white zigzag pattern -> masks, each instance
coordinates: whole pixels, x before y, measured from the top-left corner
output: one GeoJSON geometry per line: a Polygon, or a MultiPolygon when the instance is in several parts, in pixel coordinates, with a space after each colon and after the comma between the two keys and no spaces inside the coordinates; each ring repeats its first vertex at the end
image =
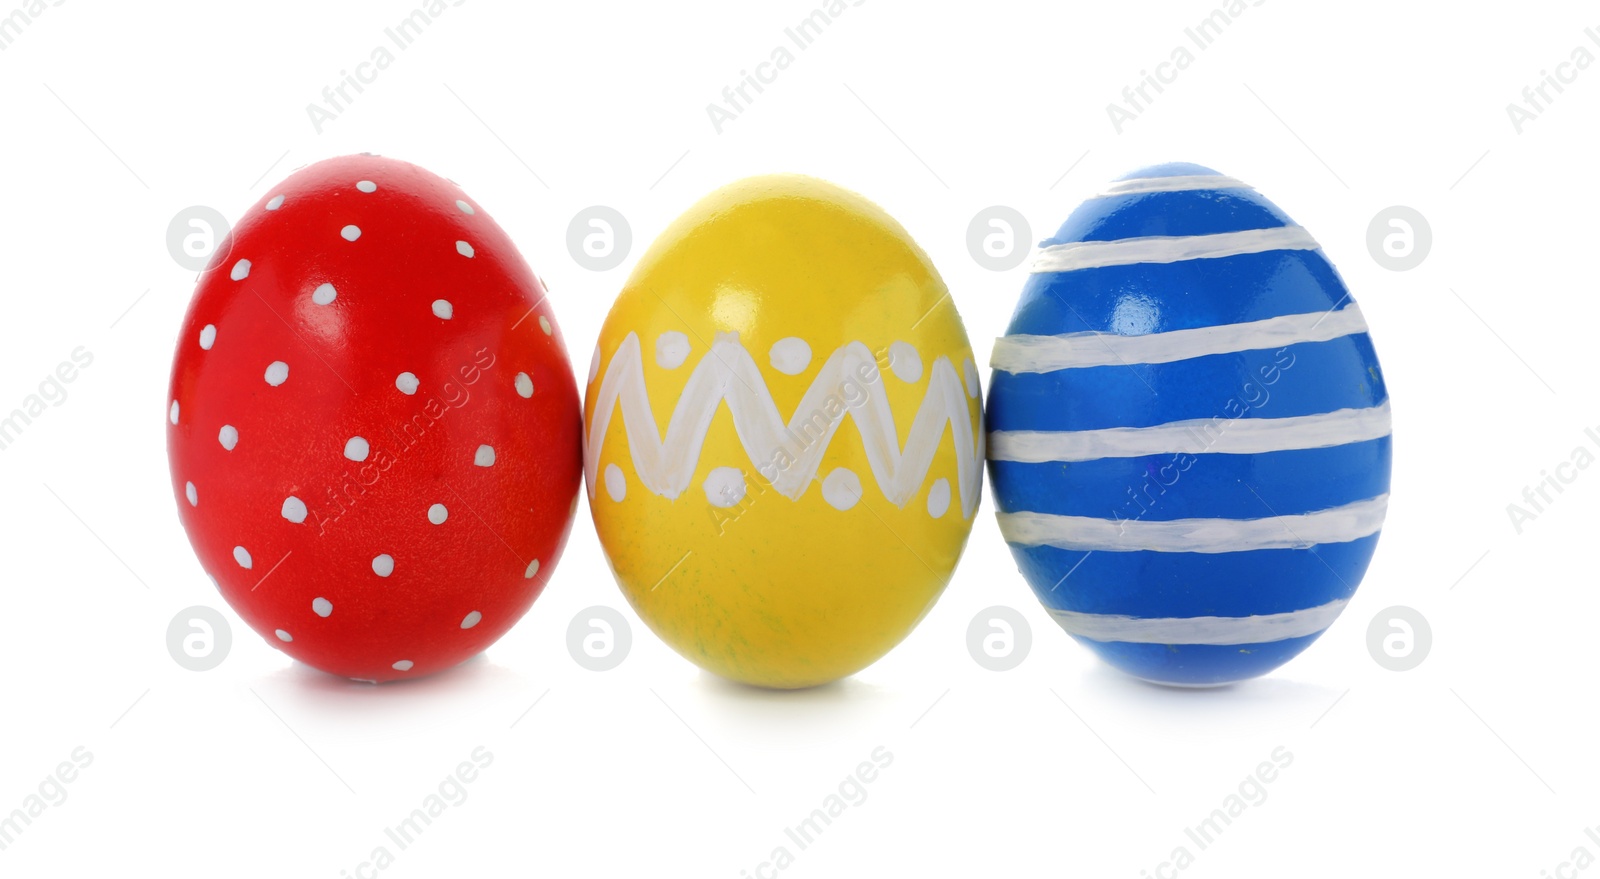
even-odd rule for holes
{"type": "Polygon", "coordinates": [[[599,454],[614,411],[619,407],[638,479],[653,493],[674,500],[690,486],[709,427],[719,406],[726,401],[744,452],[779,493],[796,501],[816,479],[823,455],[844,416],[828,417],[828,398],[838,397],[860,432],[872,473],[884,495],[896,506],[904,506],[923,485],[948,422],[952,429],[963,519],[971,516],[981,497],[985,434],[973,426],[962,381],[948,357],[939,356],[931,366],[928,390],[914,417],[904,450],[882,380],[861,383],[857,370],[866,365],[873,376],[880,373],[873,353],[861,341],[850,342],[830,354],[786,425],[756,363],[734,333],[719,334],[689,378],[662,438],[647,394],[640,340],[630,332],[612,357],[597,392],[584,449],[586,477],[591,499],[596,495],[599,454]],[[841,388],[854,381],[865,397],[850,406],[841,388]],[[792,461],[787,467],[773,466],[782,454],[792,461]]]}

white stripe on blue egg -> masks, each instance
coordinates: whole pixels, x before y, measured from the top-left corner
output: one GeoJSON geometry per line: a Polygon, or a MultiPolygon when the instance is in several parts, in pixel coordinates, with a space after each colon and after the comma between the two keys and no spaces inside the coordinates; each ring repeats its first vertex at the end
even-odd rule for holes
{"type": "Polygon", "coordinates": [[[1241,617],[1144,618],[1103,614],[1084,614],[1052,609],[1051,614],[1067,631],[1093,640],[1159,644],[1180,641],[1186,645],[1233,646],[1303,637],[1320,633],[1333,622],[1348,602],[1344,600],[1335,600],[1323,605],[1292,612],[1241,617]]]}
{"type": "Polygon", "coordinates": [[[1100,193],[1100,197],[1141,193],[1195,190],[1250,189],[1249,185],[1235,178],[1214,174],[1177,175],[1146,177],[1133,176],[1113,183],[1100,193]]]}
{"type": "Polygon", "coordinates": [[[1032,463],[1087,461],[1109,458],[1185,453],[1250,454],[1290,450],[1325,448],[1381,438],[1392,433],[1388,401],[1371,408],[1337,410],[1325,414],[1276,418],[1249,418],[1230,425],[1225,432],[1213,433],[1215,423],[1208,419],[1195,419],[1142,428],[1114,428],[1078,431],[995,431],[988,434],[988,459],[1032,463]]]}
{"type": "Polygon", "coordinates": [[[1041,249],[1030,270],[1034,273],[1062,272],[1093,268],[1144,263],[1171,263],[1199,259],[1210,259],[1280,250],[1310,250],[1319,247],[1311,235],[1300,227],[1279,227],[1187,236],[1150,236],[1104,241],[1077,241],[1060,243],[1041,249]]]}
{"type": "Polygon", "coordinates": [[[1025,512],[997,513],[1000,529],[1011,545],[1046,546],[1089,552],[1233,553],[1269,549],[1305,549],[1324,543],[1342,543],[1373,535],[1380,529],[1387,508],[1387,495],[1304,514],[1246,519],[1224,518],[1189,518],[1160,521],[1110,519],[1025,512]]]}
{"type": "Polygon", "coordinates": [[[1296,343],[1325,341],[1368,331],[1359,308],[1353,305],[1339,310],[1288,315],[1256,321],[1132,336],[1094,331],[1045,336],[1018,334],[997,339],[991,357],[991,367],[1013,373],[1044,372],[1086,366],[1166,363],[1209,355],[1280,347],[1296,343]]]}
{"type": "Polygon", "coordinates": [[[1352,595],[1371,558],[1388,504],[1391,420],[1387,393],[1364,317],[1313,237],[1245,183],[1199,166],[1173,163],[1128,175],[1079,207],[1041,247],[1006,336],[996,341],[987,409],[989,464],[1001,528],[1026,579],[1061,626],[1117,667],[1148,680],[1188,686],[1218,684],[1262,674],[1293,657],[1333,622],[1352,595]]]}

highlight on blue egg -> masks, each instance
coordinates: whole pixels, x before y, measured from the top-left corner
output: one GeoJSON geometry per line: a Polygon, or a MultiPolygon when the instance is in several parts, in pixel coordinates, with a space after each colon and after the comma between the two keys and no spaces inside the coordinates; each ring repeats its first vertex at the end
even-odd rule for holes
{"type": "Polygon", "coordinates": [[[1310,233],[1246,183],[1194,164],[1166,164],[1131,173],[1081,205],[1039,250],[1008,330],[994,345],[987,413],[989,469],[999,524],[1025,579],[1062,628],[1113,666],[1147,681],[1180,686],[1214,686],[1266,674],[1299,654],[1333,623],[1350,600],[1373,556],[1389,498],[1391,427],[1388,394],[1365,319],[1338,273],[1310,233]]]}

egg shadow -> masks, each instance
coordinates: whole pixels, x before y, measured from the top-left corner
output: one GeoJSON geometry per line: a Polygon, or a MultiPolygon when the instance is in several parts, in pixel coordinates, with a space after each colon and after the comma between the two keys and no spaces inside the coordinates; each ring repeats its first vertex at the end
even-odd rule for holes
{"type": "Polygon", "coordinates": [[[476,711],[534,688],[528,679],[519,672],[493,662],[480,653],[450,668],[420,677],[374,684],[330,674],[297,661],[260,679],[258,687],[295,714],[312,714],[324,722],[333,722],[357,730],[392,724],[404,727],[408,722],[476,711]]]}
{"type": "Polygon", "coordinates": [[[1304,714],[1308,722],[1338,698],[1343,691],[1328,686],[1270,674],[1265,676],[1209,687],[1188,687],[1159,684],[1134,677],[1103,662],[1096,662],[1081,674],[1079,691],[1105,704],[1122,708],[1130,713],[1183,719],[1193,719],[1250,714],[1269,714],[1287,718],[1304,714]]]}
{"type": "Polygon", "coordinates": [[[727,679],[702,669],[693,683],[693,688],[703,700],[709,711],[723,719],[743,726],[793,732],[836,727],[841,721],[863,718],[892,703],[891,694],[884,688],[852,676],[808,688],[788,689],[768,688],[727,679]]]}

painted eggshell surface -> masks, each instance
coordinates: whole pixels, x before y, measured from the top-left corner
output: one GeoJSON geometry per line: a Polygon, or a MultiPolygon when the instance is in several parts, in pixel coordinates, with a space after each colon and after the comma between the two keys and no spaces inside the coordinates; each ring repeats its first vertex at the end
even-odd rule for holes
{"type": "Polygon", "coordinates": [[[247,212],[200,280],[179,334],[168,397],[168,458],[180,518],[205,571],[246,623],[289,656],[334,674],[370,681],[419,676],[450,667],[492,644],[524,614],[549,578],[568,534],[581,480],[581,418],[574,378],[545,291],[499,226],[455,185],[409,163],[368,155],[320,161],[292,175],[247,212]]]}
{"type": "Polygon", "coordinates": [[[1199,166],[1174,163],[1134,173],[1080,206],[1039,252],[1005,337],[996,341],[988,403],[989,465],[1000,527],[1026,579],[1062,628],[1113,665],[1146,680],[1188,686],[1215,685],[1266,673],[1300,653],[1334,621],[1354,593],[1372,557],[1388,502],[1391,446],[1388,394],[1363,314],[1311,234],[1244,183],[1199,166]]]}
{"type": "Polygon", "coordinates": [[[826,683],[864,668],[898,643],[937,600],[964,547],[982,489],[981,391],[965,331],[945,286],[924,253],[895,221],[863,197],[816,179],[787,175],[744,179],[710,194],[672,224],[642,258],[603,324],[586,397],[586,469],[594,520],[617,580],[640,617],[676,651],[716,674],[761,686],[792,688],[826,683]]]}

